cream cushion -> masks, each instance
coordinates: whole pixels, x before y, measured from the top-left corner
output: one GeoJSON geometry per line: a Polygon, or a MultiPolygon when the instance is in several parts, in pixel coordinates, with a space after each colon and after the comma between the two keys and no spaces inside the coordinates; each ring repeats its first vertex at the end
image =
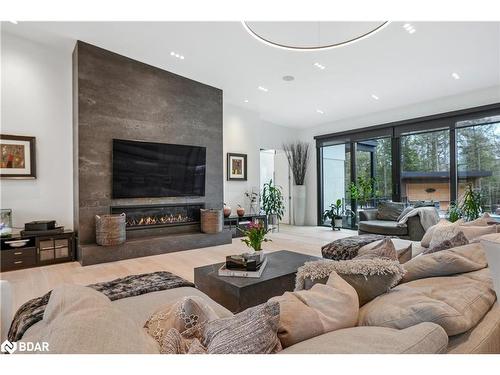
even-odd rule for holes
{"type": "MultiPolygon", "coordinates": [[[[154,339],[148,335],[142,327],[113,305],[105,295],[90,288],[76,285],[63,284],[53,290],[45,311],[41,326],[37,333],[36,341],[45,341],[49,343],[50,353],[57,354],[71,353],[76,354],[98,354],[102,353],[113,354],[121,353],[126,354],[150,354],[159,353],[159,349],[154,339]]],[[[22,341],[31,341],[30,336],[25,334],[22,341]]]]}
{"type": "Polygon", "coordinates": [[[436,227],[433,232],[432,237],[430,241],[429,248],[432,248],[437,246],[443,242],[451,239],[457,235],[458,233],[462,231],[460,224],[456,223],[444,224],[436,227]]]}
{"type": "Polygon", "coordinates": [[[453,223],[445,219],[441,219],[438,223],[428,229],[422,238],[421,243],[422,246],[428,248],[430,245],[432,238],[434,234],[435,230],[443,226],[452,225],[457,225],[457,226],[465,222],[461,219],[453,223]]]}
{"type": "Polygon", "coordinates": [[[438,325],[431,323],[421,323],[411,327],[400,330],[382,327],[356,327],[334,331],[296,344],[283,350],[278,354],[433,354],[445,352],[448,344],[448,337],[445,331],[438,325]]]}
{"type": "Polygon", "coordinates": [[[280,322],[278,332],[278,336],[283,347],[287,347],[315,336],[343,328],[356,326],[359,308],[358,297],[355,289],[340,277],[336,272],[332,272],[326,284],[315,284],[311,289],[292,292],[286,292],[281,296],[274,297],[269,301],[277,301],[280,305],[280,322]]]}
{"type": "Polygon", "coordinates": [[[399,260],[400,263],[404,263],[408,261],[412,258],[412,252],[413,246],[412,241],[395,238],[391,238],[387,238],[382,240],[378,240],[363,246],[358,250],[358,255],[357,257],[372,253],[374,249],[379,247],[384,241],[390,241],[393,245],[397,255],[395,259],[399,260]]]}
{"type": "Polygon", "coordinates": [[[481,217],[475,220],[469,222],[465,222],[460,225],[467,226],[487,226],[495,223],[495,221],[491,216],[489,213],[484,213],[481,217]]]}
{"type": "Polygon", "coordinates": [[[402,279],[401,284],[410,281],[429,277],[448,276],[462,273],[466,273],[479,270],[487,267],[487,262],[485,254],[481,244],[477,243],[473,243],[446,250],[439,251],[434,253],[426,254],[415,257],[404,265],[405,273],[402,279]]]}
{"type": "Polygon", "coordinates": [[[460,231],[462,231],[469,242],[477,242],[481,236],[497,233],[497,225],[478,226],[464,225],[459,225],[460,231]]]}
{"type": "Polygon", "coordinates": [[[360,309],[359,325],[388,327],[399,329],[407,328],[422,322],[432,322],[440,325],[450,337],[467,331],[476,325],[491,308],[496,298],[489,276],[489,272],[486,268],[475,272],[453,276],[428,278],[416,280],[397,286],[387,293],[371,301],[360,309]]]}

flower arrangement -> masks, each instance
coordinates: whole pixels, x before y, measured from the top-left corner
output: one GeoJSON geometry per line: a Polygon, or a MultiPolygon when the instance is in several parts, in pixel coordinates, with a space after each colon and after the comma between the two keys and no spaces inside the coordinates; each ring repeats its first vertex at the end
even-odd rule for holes
{"type": "Polygon", "coordinates": [[[241,229],[239,230],[247,237],[240,240],[248,246],[252,248],[256,251],[262,251],[262,242],[270,242],[272,241],[264,236],[271,230],[269,229],[265,229],[264,225],[260,222],[251,222],[245,230],[241,229]]]}

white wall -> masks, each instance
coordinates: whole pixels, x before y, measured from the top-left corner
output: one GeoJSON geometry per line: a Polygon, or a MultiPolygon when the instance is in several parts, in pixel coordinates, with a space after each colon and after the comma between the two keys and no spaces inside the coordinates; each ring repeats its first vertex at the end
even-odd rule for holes
{"type": "Polygon", "coordinates": [[[36,136],[36,158],[37,180],[1,180],[1,207],[13,209],[14,227],[22,227],[25,222],[40,219],[55,219],[60,224],[68,228],[73,228],[72,195],[72,121],[71,54],[48,46],[36,43],[2,32],[1,49],[1,134],[36,136]]]}
{"type": "Polygon", "coordinates": [[[359,117],[355,117],[321,125],[300,131],[299,139],[310,142],[312,148],[312,152],[306,179],[307,191],[307,200],[306,225],[317,225],[317,195],[316,152],[314,136],[344,131],[402,120],[409,119],[463,109],[500,102],[500,87],[496,86],[486,89],[467,93],[462,95],[452,96],[393,109],[359,117]]]}
{"type": "MultiPolygon", "coordinates": [[[[284,142],[292,141],[297,139],[298,134],[297,130],[284,127],[267,122],[260,119],[257,113],[229,104],[224,104],[224,159],[226,160],[227,153],[240,153],[247,154],[247,181],[224,181],[224,199],[226,204],[232,207],[234,213],[238,203],[248,211],[248,202],[245,198],[244,193],[253,189],[258,193],[260,184],[260,149],[281,149],[284,142]]],[[[226,163],[224,162],[224,175],[226,179],[226,163]]]]}

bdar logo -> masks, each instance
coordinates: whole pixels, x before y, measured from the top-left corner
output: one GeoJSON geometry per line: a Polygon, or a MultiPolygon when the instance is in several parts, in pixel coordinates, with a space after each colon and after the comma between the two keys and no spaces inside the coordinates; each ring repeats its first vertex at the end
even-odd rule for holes
{"type": "Polygon", "coordinates": [[[1,344],[0,348],[1,352],[6,353],[10,353],[10,354],[14,353],[17,349],[17,343],[15,342],[13,343],[8,340],[6,340],[1,344]]]}

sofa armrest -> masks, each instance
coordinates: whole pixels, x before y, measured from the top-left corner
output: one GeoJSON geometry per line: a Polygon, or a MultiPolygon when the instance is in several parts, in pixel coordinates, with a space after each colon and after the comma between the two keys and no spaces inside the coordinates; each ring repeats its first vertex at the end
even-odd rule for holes
{"type": "Polygon", "coordinates": [[[408,230],[408,236],[411,241],[421,241],[425,233],[425,231],[421,224],[420,219],[421,218],[417,215],[415,216],[409,217],[406,224],[407,224],[408,230]]]}
{"type": "Polygon", "coordinates": [[[377,220],[377,214],[378,210],[376,209],[369,209],[365,210],[360,210],[358,211],[359,215],[359,221],[364,221],[377,220]]]}
{"type": "Polygon", "coordinates": [[[383,327],[363,326],[343,329],[327,333],[301,342],[284,349],[278,354],[398,354],[402,353],[407,354],[434,354],[446,352],[448,344],[448,336],[442,327],[436,324],[428,322],[424,322],[402,330],[383,327]]]}

